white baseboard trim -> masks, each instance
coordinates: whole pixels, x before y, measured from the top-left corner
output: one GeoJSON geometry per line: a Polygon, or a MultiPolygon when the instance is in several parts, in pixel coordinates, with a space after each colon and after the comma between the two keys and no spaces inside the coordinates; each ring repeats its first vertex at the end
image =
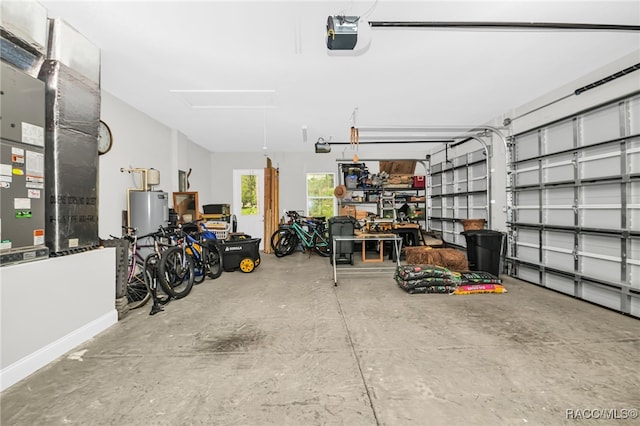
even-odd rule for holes
{"type": "Polygon", "coordinates": [[[50,363],[67,352],[80,345],[106,329],[117,323],[118,319],[117,311],[115,309],[86,324],[63,337],[45,346],[4,368],[0,372],[0,391],[3,391],[33,373],[50,363]]]}

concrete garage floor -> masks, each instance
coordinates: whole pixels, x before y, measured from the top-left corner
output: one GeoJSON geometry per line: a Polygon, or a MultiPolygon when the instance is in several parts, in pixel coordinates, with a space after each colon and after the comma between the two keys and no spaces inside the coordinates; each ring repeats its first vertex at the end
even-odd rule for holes
{"type": "MultiPolygon", "coordinates": [[[[627,417],[640,407],[640,321],[539,287],[503,277],[510,293],[459,296],[404,293],[389,276],[342,276],[338,288],[334,288],[329,260],[297,252],[286,259],[262,254],[263,264],[252,273],[226,272],[217,280],[207,280],[184,299],[171,302],[162,313],[149,317],[149,305],[130,313],[124,320],[50,365],[1,393],[1,425],[448,425],[539,425],[584,424],[584,420],[568,419],[567,409],[575,416],[596,416],[605,409],[604,416],[627,417]]],[[[639,424],[637,419],[596,422],[600,424],[639,424]]]]}

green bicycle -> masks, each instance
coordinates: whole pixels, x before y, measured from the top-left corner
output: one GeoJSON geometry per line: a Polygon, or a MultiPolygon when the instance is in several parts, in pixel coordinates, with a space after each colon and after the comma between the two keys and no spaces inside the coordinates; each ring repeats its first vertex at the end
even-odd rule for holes
{"type": "Polygon", "coordinates": [[[287,228],[280,229],[273,233],[271,237],[271,246],[276,257],[283,257],[293,253],[301,242],[305,250],[312,250],[324,257],[329,257],[331,253],[331,246],[329,238],[328,229],[326,228],[324,218],[316,218],[302,217],[295,211],[289,211],[285,213],[292,221],[291,225],[287,228]]]}

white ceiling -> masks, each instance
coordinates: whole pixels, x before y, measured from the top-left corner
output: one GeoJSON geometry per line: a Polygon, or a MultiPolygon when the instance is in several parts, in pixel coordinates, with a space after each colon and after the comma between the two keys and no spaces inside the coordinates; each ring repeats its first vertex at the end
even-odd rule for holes
{"type": "Polygon", "coordinates": [[[194,142],[214,152],[262,152],[265,142],[269,151],[312,151],[318,137],[348,142],[355,109],[355,125],[462,125],[483,123],[640,48],[640,33],[616,32],[443,29],[394,29],[359,27],[359,41],[367,45],[354,52],[329,51],[326,46],[325,26],[328,15],[342,14],[359,16],[370,21],[457,21],[564,22],[640,25],[640,1],[433,1],[112,1],[41,1],[52,17],[63,18],[102,50],[102,88],[168,126],[179,130],[194,142]],[[307,127],[307,142],[303,141],[303,126],[307,127]]]}

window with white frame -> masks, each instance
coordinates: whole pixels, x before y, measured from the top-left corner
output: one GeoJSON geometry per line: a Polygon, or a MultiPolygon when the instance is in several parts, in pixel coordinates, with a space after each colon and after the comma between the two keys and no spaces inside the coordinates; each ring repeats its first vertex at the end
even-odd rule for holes
{"type": "Polygon", "coordinates": [[[306,173],[307,204],[307,215],[317,217],[330,217],[335,216],[336,203],[334,195],[335,181],[336,178],[335,173],[306,173]]]}

